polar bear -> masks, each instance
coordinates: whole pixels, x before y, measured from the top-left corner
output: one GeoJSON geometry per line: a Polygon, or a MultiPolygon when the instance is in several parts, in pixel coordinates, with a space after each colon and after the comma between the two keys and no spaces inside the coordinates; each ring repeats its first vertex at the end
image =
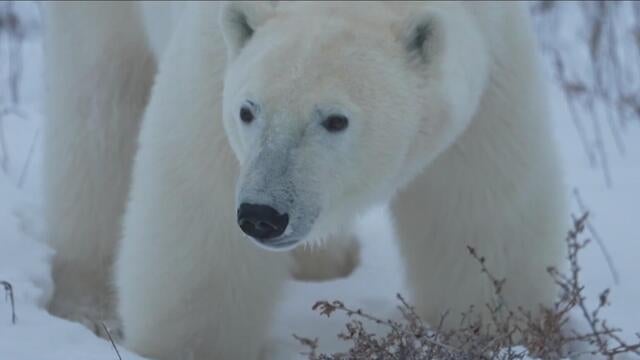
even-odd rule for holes
{"type": "MultiPolygon", "coordinates": [[[[529,310],[552,303],[556,292],[544,269],[561,263],[564,207],[563,184],[550,128],[544,80],[524,4],[501,2],[344,2],[116,3],[47,3],[46,65],[48,122],[45,131],[46,210],[49,242],[57,252],[54,262],[55,295],[50,305],[52,313],[93,324],[117,308],[128,348],[157,359],[256,359],[290,264],[288,253],[301,244],[326,242],[329,265],[352,247],[348,230],[355,216],[380,203],[390,203],[415,306],[426,321],[436,322],[447,309],[453,318],[474,304],[479,310],[495,296],[492,286],[465,250],[470,245],[486,258],[496,276],[508,278],[500,300],[529,310]]],[[[313,253],[298,257],[313,264],[313,253]]]]}

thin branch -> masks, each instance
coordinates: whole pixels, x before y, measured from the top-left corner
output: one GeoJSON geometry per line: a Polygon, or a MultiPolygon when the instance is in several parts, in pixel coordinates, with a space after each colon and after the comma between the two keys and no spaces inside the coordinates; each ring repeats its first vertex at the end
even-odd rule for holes
{"type": "Polygon", "coordinates": [[[34,152],[37,142],[39,135],[39,131],[36,131],[33,138],[30,146],[28,155],[21,172],[18,182],[18,188],[22,188],[26,179],[26,178],[34,152]]]}
{"type": "Polygon", "coordinates": [[[9,172],[9,160],[10,160],[7,143],[6,142],[6,138],[4,128],[4,121],[5,111],[0,109],[0,149],[1,153],[0,162],[0,170],[7,176],[9,172]]]}
{"type": "MultiPolygon", "coordinates": [[[[601,251],[604,257],[608,267],[613,279],[615,285],[619,285],[620,281],[619,273],[616,268],[613,259],[604,243],[604,242],[594,226],[591,221],[587,221],[586,225],[588,230],[593,237],[601,251]]],[[[583,201],[578,189],[574,187],[573,194],[579,209],[581,213],[586,213],[589,211],[585,205],[584,201],[583,201]]]]}
{"type": "Polygon", "coordinates": [[[118,360],[122,360],[122,358],[115,343],[113,339],[110,331],[104,322],[101,322],[101,324],[104,330],[108,337],[108,339],[110,342],[117,356],[118,360]]]}
{"type": "Polygon", "coordinates": [[[11,320],[12,324],[16,324],[15,300],[14,297],[13,288],[11,284],[9,282],[5,281],[0,281],[0,285],[2,285],[5,291],[5,295],[6,299],[10,302],[11,308],[11,320]]]}

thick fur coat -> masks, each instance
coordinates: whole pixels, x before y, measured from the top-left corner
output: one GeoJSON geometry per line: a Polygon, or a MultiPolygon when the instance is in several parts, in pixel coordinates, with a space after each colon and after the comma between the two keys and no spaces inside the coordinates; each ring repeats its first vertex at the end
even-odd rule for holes
{"type": "MultiPolygon", "coordinates": [[[[478,308],[495,299],[492,285],[465,250],[472,245],[499,277],[508,278],[501,301],[534,310],[555,300],[554,287],[544,268],[558,265],[562,258],[564,202],[560,172],[548,120],[546,90],[526,9],[518,2],[394,2],[384,3],[310,2],[294,3],[250,2],[177,4],[173,3],[47,3],[47,52],[46,205],[49,242],[57,252],[54,265],[56,289],[50,308],[53,313],[90,324],[119,315],[126,345],[141,354],[161,359],[257,359],[273,309],[291,263],[285,251],[303,243],[326,242],[324,265],[335,269],[353,247],[345,234],[356,215],[381,202],[390,202],[415,305],[427,321],[437,321],[446,309],[456,316],[473,304],[478,308]],[[267,240],[247,237],[238,225],[240,204],[264,204],[288,219],[281,235],[267,240]]],[[[311,267],[310,274],[322,267],[310,252],[297,258],[311,267]]]]}

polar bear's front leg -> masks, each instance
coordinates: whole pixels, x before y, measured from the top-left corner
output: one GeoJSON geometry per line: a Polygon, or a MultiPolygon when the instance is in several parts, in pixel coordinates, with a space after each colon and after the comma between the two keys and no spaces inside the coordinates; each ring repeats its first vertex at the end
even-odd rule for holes
{"type": "Polygon", "coordinates": [[[174,253],[162,256],[146,255],[134,255],[135,251],[125,250],[119,266],[120,314],[122,318],[126,346],[139,354],[162,360],[257,359],[266,337],[268,326],[276,299],[281,291],[281,282],[286,276],[273,261],[262,259],[250,250],[228,249],[209,257],[215,251],[203,251],[199,254],[192,250],[174,249],[174,253]]]}
{"type": "Polygon", "coordinates": [[[126,346],[143,355],[162,360],[257,359],[266,334],[271,314],[287,276],[287,254],[266,251],[256,246],[244,236],[237,224],[235,194],[238,165],[222,132],[221,124],[206,117],[198,118],[188,113],[191,102],[184,106],[171,91],[166,91],[161,74],[142,127],[129,202],[124,221],[124,234],[115,270],[116,284],[126,346]],[[181,119],[183,126],[176,127],[174,119],[181,119]]]}
{"type": "Polygon", "coordinates": [[[53,314],[83,323],[95,331],[100,331],[100,322],[114,320],[110,271],[120,230],[120,221],[125,207],[139,124],[155,71],[155,66],[133,4],[129,2],[107,3],[81,2],[49,2],[44,4],[46,30],[44,34],[46,91],[45,96],[46,119],[44,134],[44,209],[46,225],[46,242],[56,251],[53,262],[54,295],[48,306],[53,314]]]}
{"type": "Polygon", "coordinates": [[[159,69],[142,125],[120,250],[115,269],[116,286],[126,346],[142,355],[163,360],[254,360],[258,358],[272,312],[287,276],[287,254],[264,251],[246,238],[237,224],[236,184],[239,172],[239,164],[232,151],[221,121],[221,100],[225,60],[224,46],[216,21],[217,3],[195,3],[187,6],[159,63],[159,69]]]}
{"type": "MultiPolygon", "coordinates": [[[[546,270],[550,265],[562,269],[563,203],[562,190],[558,175],[543,168],[549,164],[541,165],[532,160],[529,164],[533,174],[546,173],[546,177],[542,179],[527,175],[519,178],[516,171],[508,176],[494,177],[499,171],[491,167],[504,162],[493,161],[475,149],[465,152],[457,147],[443,154],[407,187],[398,193],[392,204],[403,260],[407,268],[407,275],[413,294],[412,300],[423,319],[433,324],[438,323],[443,313],[448,311],[446,326],[457,326],[463,313],[473,304],[474,314],[489,318],[487,305],[500,303],[511,309],[525,309],[535,316],[542,305],[551,308],[558,290],[546,270]],[[499,295],[489,276],[482,272],[480,263],[468,253],[468,245],[485,259],[485,265],[496,279],[506,279],[499,295]],[[517,189],[518,193],[505,195],[504,188],[517,189]]],[[[470,146],[486,143],[479,141],[464,144],[470,146]]],[[[552,159],[538,160],[551,163],[552,159]]]]}
{"type": "MultiPolygon", "coordinates": [[[[286,256],[261,250],[241,235],[233,218],[224,213],[234,215],[233,204],[220,197],[184,193],[177,198],[172,196],[181,191],[170,190],[155,192],[154,180],[147,178],[143,182],[151,180],[151,189],[144,189],[134,186],[125,226],[125,234],[116,268],[116,282],[119,293],[119,310],[122,319],[126,346],[143,355],[164,360],[257,359],[267,331],[271,313],[281,291],[281,285],[286,278],[286,256]]],[[[210,193],[218,193],[214,186],[210,193]]]]}

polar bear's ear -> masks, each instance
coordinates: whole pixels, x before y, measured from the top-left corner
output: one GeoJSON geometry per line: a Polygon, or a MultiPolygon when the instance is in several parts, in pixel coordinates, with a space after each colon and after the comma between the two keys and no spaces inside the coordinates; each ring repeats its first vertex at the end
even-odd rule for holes
{"type": "Polygon", "coordinates": [[[440,52],[443,42],[443,25],[438,13],[433,11],[423,11],[416,14],[413,14],[400,25],[400,39],[403,43],[406,50],[412,58],[422,62],[430,62],[436,54],[440,52]]]}
{"type": "Polygon", "coordinates": [[[275,13],[275,6],[273,1],[266,2],[260,1],[228,1],[223,4],[220,14],[220,25],[227,48],[228,58],[233,59],[251,38],[256,29],[267,21],[275,13]]]}

